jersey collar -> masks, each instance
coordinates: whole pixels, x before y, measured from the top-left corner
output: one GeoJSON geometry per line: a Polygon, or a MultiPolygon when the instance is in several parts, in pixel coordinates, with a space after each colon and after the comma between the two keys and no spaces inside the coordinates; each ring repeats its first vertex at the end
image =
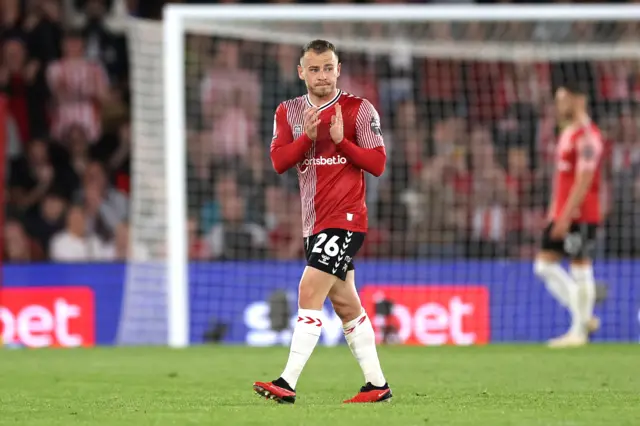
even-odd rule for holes
{"type": "MultiPolygon", "coordinates": [[[[339,88],[336,95],[333,99],[319,107],[319,111],[325,110],[336,103],[342,94],[343,93],[339,88]]],[[[309,107],[316,107],[311,102],[307,93],[304,97],[306,102],[309,107]]]]}

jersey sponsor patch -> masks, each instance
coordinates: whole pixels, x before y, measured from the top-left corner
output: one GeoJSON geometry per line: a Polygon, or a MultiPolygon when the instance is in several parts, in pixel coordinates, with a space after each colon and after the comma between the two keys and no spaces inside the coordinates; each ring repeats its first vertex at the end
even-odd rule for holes
{"type": "Polygon", "coordinates": [[[300,163],[301,165],[308,166],[314,165],[318,166],[333,165],[340,165],[347,164],[347,159],[340,155],[330,157],[326,157],[320,156],[317,158],[307,158],[300,163]]]}
{"type": "Polygon", "coordinates": [[[380,120],[376,117],[371,117],[370,124],[371,131],[372,131],[375,135],[382,136],[382,132],[380,124],[380,120]]]}

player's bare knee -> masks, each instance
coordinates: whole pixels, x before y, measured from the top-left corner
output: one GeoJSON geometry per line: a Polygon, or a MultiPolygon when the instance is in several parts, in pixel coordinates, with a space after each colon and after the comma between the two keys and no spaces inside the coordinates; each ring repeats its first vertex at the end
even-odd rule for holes
{"type": "Polygon", "coordinates": [[[301,309],[321,310],[323,306],[326,295],[322,298],[322,293],[316,288],[311,283],[302,281],[299,287],[298,304],[301,309]]]}
{"type": "Polygon", "coordinates": [[[333,303],[334,310],[343,323],[349,322],[357,318],[362,312],[362,306],[358,303],[347,303],[339,304],[333,303]]]}

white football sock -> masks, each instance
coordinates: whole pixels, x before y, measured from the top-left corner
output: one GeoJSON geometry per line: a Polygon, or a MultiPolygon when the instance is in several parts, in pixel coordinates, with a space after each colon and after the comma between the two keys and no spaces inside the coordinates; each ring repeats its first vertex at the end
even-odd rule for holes
{"type": "Polygon", "coordinates": [[[579,302],[582,322],[586,325],[593,316],[596,294],[596,288],[593,267],[590,265],[571,265],[571,274],[579,289],[579,302]]]}
{"type": "Polygon", "coordinates": [[[570,332],[580,334],[585,332],[581,313],[578,286],[564,268],[558,263],[536,260],[534,266],[535,273],[544,281],[547,288],[557,301],[569,310],[571,318],[571,325],[570,332]]]}
{"type": "Polygon", "coordinates": [[[290,385],[292,389],[295,389],[299,377],[303,369],[319,340],[322,327],[322,311],[305,309],[298,309],[298,320],[295,326],[291,342],[289,357],[284,371],[280,376],[290,385]]]}
{"type": "Polygon", "coordinates": [[[384,385],[386,381],[382,372],[376,349],[375,333],[371,323],[364,309],[359,317],[342,325],[346,340],[350,348],[352,353],[358,362],[363,372],[365,378],[365,382],[370,382],[372,385],[380,387],[384,385]]]}

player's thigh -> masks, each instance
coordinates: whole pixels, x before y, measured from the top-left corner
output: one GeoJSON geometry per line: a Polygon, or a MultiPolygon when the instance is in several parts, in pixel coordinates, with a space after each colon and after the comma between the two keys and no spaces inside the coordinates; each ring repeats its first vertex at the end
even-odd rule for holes
{"type": "Polygon", "coordinates": [[[344,322],[350,321],[356,318],[361,314],[362,310],[361,302],[355,284],[355,269],[350,269],[347,273],[346,279],[337,281],[329,292],[329,298],[338,317],[344,322]]]}

